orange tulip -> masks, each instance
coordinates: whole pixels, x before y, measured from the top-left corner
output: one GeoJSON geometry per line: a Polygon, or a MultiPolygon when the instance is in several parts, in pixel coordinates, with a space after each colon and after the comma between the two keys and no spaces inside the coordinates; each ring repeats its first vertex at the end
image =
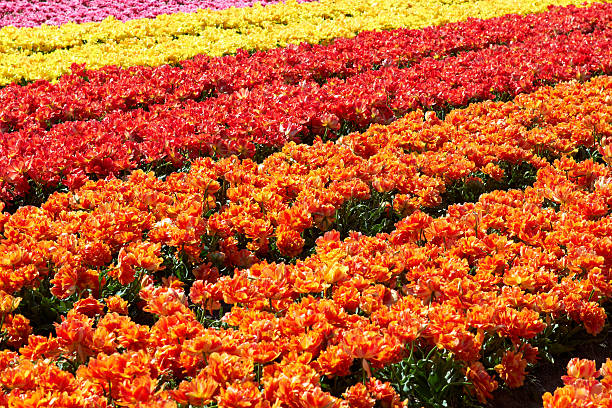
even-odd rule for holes
{"type": "Polygon", "coordinates": [[[473,386],[468,391],[474,393],[479,401],[484,404],[493,397],[491,393],[498,388],[498,384],[487,372],[481,362],[477,361],[470,364],[470,365],[466,370],[466,376],[473,386]]]}
{"type": "Polygon", "coordinates": [[[495,366],[495,369],[508,387],[513,388],[517,388],[523,385],[526,373],[525,369],[527,362],[523,357],[522,353],[509,350],[504,353],[501,363],[495,366]]]}

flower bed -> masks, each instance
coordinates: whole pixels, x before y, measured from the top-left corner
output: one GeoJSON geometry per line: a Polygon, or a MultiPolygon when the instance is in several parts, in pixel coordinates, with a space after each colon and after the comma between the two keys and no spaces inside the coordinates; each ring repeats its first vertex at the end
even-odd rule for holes
{"type": "MultiPolygon", "coordinates": [[[[526,405],[520,390],[542,367],[538,361],[570,360],[561,388],[542,391],[545,408],[608,407],[610,360],[597,367],[607,356],[579,354],[591,343],[606,345],[612,292],[612,15],[609,4],[557,7],[533,16],[508,15],[490,20],[465,19],[503,12],[544,10],[545,2],[411,2],[326,0],[165,16],[153,19],[25,29],[0,28],[0,52],[41,57],[66,55],[83,47],[105,49],[111,59],[115,41],[133,52],[154,41],[163,52],[178,44],[210,40],[204,32],[235,33],[212,46],[226,53],[243,42],[264,50],[307,36],[313,44],[219,57],[202,55],[173,66],[120,68],[139,62],[132,59],[98,70],[76,65],[67,76],[49,59],[38,61],[59,80],[7,85],[0,93],[0,269],[0,407],[110,407],[371,408],[504,406],[509,390],[526,405]],[[362,31],[441,23],[448,19],[459,22],[420,30],[362,31]],[[340,34],[352,37],[317,44],[340,34]]],[[[21,75],[33,66],[9,66],[0,76],[21,75]]]]}

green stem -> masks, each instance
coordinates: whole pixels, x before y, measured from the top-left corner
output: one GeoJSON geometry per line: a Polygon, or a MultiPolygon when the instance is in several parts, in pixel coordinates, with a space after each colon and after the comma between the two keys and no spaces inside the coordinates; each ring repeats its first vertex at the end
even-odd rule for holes
{"type": "Polygon", "coordinates": [[[442,389],[440,392],[442,394],[446,391],[448,387],[458,385],[464,385],[462,386],[472,385],[472,383],[468,382],[451,382],[453,383],[446,384],[442,389]]]}

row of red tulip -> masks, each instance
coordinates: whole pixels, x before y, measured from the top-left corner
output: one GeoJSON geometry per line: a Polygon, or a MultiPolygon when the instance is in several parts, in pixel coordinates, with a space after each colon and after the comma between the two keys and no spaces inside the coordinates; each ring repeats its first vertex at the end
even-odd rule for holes
{"type": "Polygon", "coordinates": [[[182,68],[168,66],[119,68],[112,66],[97,70],[87,70],[82,66],[75,66],[72,74],[63,76],[56,83],[40,80],[26,86],[10,85],[0,90],[0,132],[43,129],[60,122],[76,120],[99,119],[111,112],[146,107],[157,104],[178,104],[182,101],[197,99],[254,88],[272,81],[294,84],[304,81],[323,83],[332,78],[347,78],[381,65],[403,66],[417,63],[425,57],[443,58],[456,53],[485,48],[494,44],[517,43],[536,35],[564,35],[576,31],[585,33],[604,28],[612,21],[612,4],[596,4],[585,8],[567,7],[556,7],[542,14],[521,16],[509,15],[488,20],[472,20],[418,30],[401,29],[384,32],[365,32],[352,39],[338,39],[328,45],[316,45],[304,44],[254,53],[240,52],[235,56],[216,58],[203,55],[181,63],[182,68]]]}

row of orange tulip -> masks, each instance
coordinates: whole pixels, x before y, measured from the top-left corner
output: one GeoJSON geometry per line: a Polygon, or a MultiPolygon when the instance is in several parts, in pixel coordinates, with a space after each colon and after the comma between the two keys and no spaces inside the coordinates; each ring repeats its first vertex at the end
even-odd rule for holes
{"type": "Polygon", "coordinates": [[[337,232],[328,232],[318,240],[315,254],[294,264],[260,262],[218,280],[213,270],[200,270],[188,298],[182,282],[173,277],[156,286],[152,274],[141,276],[143,310],[158,317],[150,328],[123,315],[126,305],[116,298],[107,298],[104,305],[92,297],[79,300],[56,328],[55,337],[30,336],[18,353],[6,350],[0,354],[0,383],[6,391],[1,402],[15,407],[42,406],[54,399],[68,406],[106,406],[111,400],[122,406],[175,406],[175,402],[200,406],[215,401],[227,407],[373,407],[377,400],[385,406],[401,406],[400,396],[389,384],[376,379],[377,370],[407,357],[410,344],[429,345],[452,352],[473,385],[467,389],[484,402],[502,381],[511,388],[523,385],[527,366],[537,360],[537,337],[554,319],[565,316],[583,324],[590,334],[600,333],[607,318],[599,303],[612,295],[609,279],[612,248],[610,207],[612,203],[612,170],[591,160],[580,162],[565,158],[539,170],[536,185],[525,190],[498,191],[484,195],[477,203],[450,206],[446,217],[435,219],[417,210],[401,221],[392,233],[369,237],[356,233],[342,241],[337,232]],[[205,328],[188,306],[200,305],[210,313],[223,303],[233,307],[222,319],[229,328],[205,328]],[[490,338],[504,338],[493,367],[484,366],[483,343],[490,338]],[[323,378],[348,378],[351,383],[338,399],[322,389],[323,378]],[[368,380],[357,382],[351,374],[356,362],[368,380]],[[74,370],[57,368],[62,361],[74,370]],[[495,369],[496,378],[486,370],[495,369]]]}

